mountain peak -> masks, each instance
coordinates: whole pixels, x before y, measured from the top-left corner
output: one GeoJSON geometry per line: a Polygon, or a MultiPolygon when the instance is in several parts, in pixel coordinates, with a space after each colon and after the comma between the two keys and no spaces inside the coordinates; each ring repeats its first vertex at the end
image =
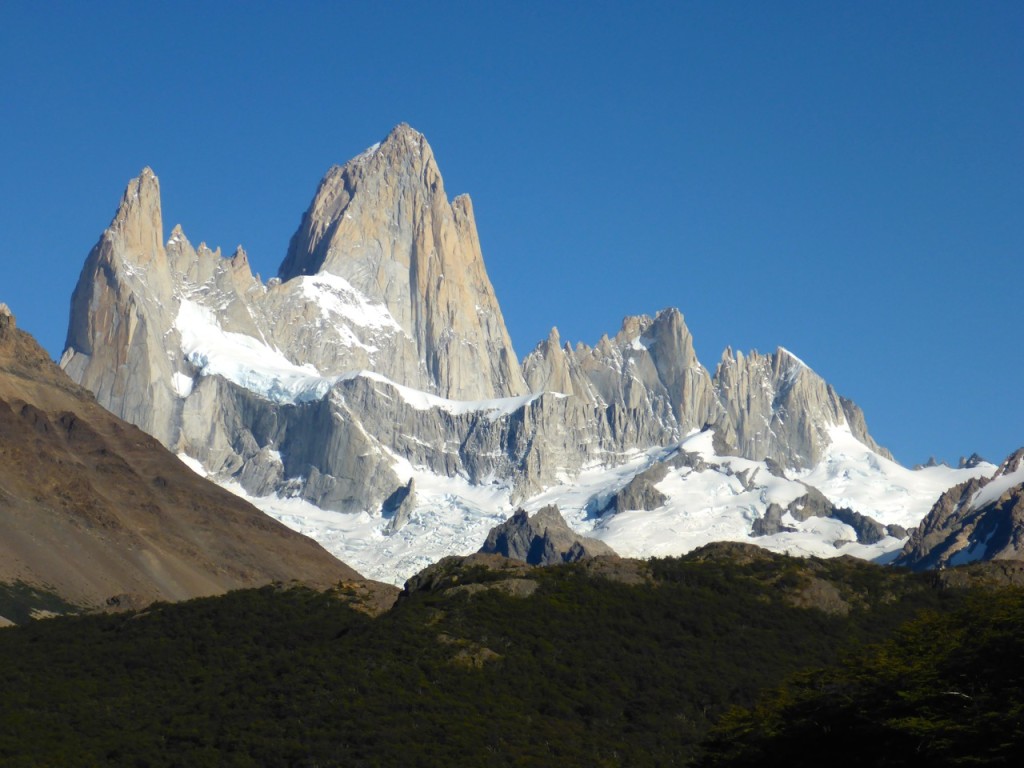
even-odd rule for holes
{"type": "Polygon", "coordinates": [[[1011,454],[1004,460],[995,474],[994,477],[1008,476],[1018,471],[1024,463],[1024,447],[1018,449],[1011,454]]]}
{"type": "MultiPolygon", "coordinates": [[[[115,221],[91,253],[73,299],[65,368],[106,406],[198,462],[212,475],[238,483],[255,496],[284,492],[330,510],[375,513],[410,482],[410,471],[506,488],[510,505],[576,476],[586,468],[619,466],[642,453],[678,444],[693,430],[712,424],[716,436],[707,450],[807,470],[826,457],[835,440],[848,434],[875,450],[860,412],[785,348],[766,355],[726,351],[714,377],[699,363],[683,314],[676,308],[626,317],[613,339],[605,335],[594,347],[565,345],[556,328],[519,365],[486,271],[470,198],[448,198],[432,152],[423,135],[402,123],[371,148],[325,173],[291,242],[277,279],[265,285],[252,274],[243,250],[225,258],[201,244],[194,250],[177,226],[165,248],[144,244],[142,233],[159,233],[159,183],[150,168],[131,181],[115,221]]],[[[427,525],[412,518],[402,535],[427,525]]],[[[430,499],[429,482],[418,498],[430,499]]]]}
{"type": "Polygon", "coordinates": [[[302,276],[327,275],[341,279],[369,303],[385,307],[416,351],[387,374],[402,384],[424,388],[448,398],[473,400],[524,394],[526,387],[495,295],[485,269],[471,204],[467,196],[449,202],[429,144],[421,134],[402,122],[379,144],[342,166],[332,168],[324,177],[292,240],[278,274],[283,283],[302,276]]]}
{"type": "Polygon", "coordinates": [[[795,363],[798,367],[809,368],[809,366],[801,359],[789,350],[780,346],[776,350],[776,357],[780,359],[780,361],[789,361],[795,363]]]}
{"type": "Polygon", "coordinates": [[[138,176],[129,181],[116,212],[105,235],[118,239],[125,250],[132,253],[141,263],[147,263],[157,257],[162,252],[163,228],[159,179],[147,165],[138,176]]]}
{"type": "Polygon", "coordinates": [[[423,134],[413,128],[407,122],[400,122],[390,131],[383,143],[384,145],[401,142],[408,146],[416,146],[427,142],[423,134]]]}
{"type": "Polygon", "coordinates": [[[431,149],[424,136],[405,123],[400,123],[385,138],[342,165],[333,165],[322,179],[314,197],[289,245],[288,252],[277,273],[283,283],[298,276],[329,272],[343,277],[346,270],[342,263],[352,257],[373,258],[391,254],[352,253],[362,248],[383,249],[385,244],[364,241],[376,233],[363,230],[385,225],[408,229],[412,220],[423,207],[432,208],[439,196],[447,207],[451,207],[444,195],[443,183],[431,149]]]}
{"type": "Polygon", "coordinates": [[[420,156],[426,151],[432,159],[432,153],[424,135],[420,133],[404,122],[394,127],[384,139],[375,143],[341,166],[336,165],[332,167],[325,178],[342,174],[346,168],[352,168],[364,166],[371,161],[378,158],[392,159],[401,155],[420,156]]]}

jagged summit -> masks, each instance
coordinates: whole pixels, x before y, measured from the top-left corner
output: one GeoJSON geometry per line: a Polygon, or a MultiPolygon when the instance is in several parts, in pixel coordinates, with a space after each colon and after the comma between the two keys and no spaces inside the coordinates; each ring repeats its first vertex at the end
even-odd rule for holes
{"type": "MultiPolygon", "coordinates": [[[[278,277],[284,282],[301,275],[313,275],[323,271],[333,271],[347,259],[365,254],[352,254],[355,249],[369,246],[364,239],[377,233],[359,231],[357,219],[366,211],[377,211],[370,223],[399,225],[401,217],[398,206],[407,207],[403,212],[416,217],[419,208],[440,202],[438,195],[445,203],[443,184],[432,150],[425,137],[403,122],[395,127],[384,140],[375,144],[344,164],[332,166],[321,180],[316,193],[289,245],[288,252],[278,271],[278,277]],[[347,230],[336,236],[334,230],[339,228],[347,230]],[[426,192],[430,197],[416,199],[426,192]]],[[[369,257],[382,258],[392,255],[408,257],[400,246],[391,254],[389,243],[373,243],[380,250],[369,257]]],[[[411,220],[405,230],[413,228],[411,220]]],[[[336,274],[344,276],[344,268],[336,274]]]]}
{"type": "Polygon", "coordinates": [[[108,230],[109,235],[120,239],[122,247],[133,252],[134,258],[142,265],[153,259],[158,259],[162,251],[162,239],[163,231],[159,180],[151,168],[147,166],[141,171],[140,175],[131,181],[127,187],[117,211],[108,230]]]}
{"type": "Polygon", "coordinates": [[[790,467],[811,467],[821,459],[831,441],[830,428],[846,425],[857,439],[880,455],[891,459],[889,452],[875,443],[868,433],[862,412],[852,401],[842,397],[823,379],[800,359],[783,347],[770,354],[733,352],[730,347],[723,355],[714,374],[715,387],[726,416],[716,423],[725,441],[734,446],[739,455],[755,459],[772,459],[790,467]]]}
{"type": "Polygon", "coordinates": [[[1020,473],[1021,469],[1024,464],[1024,447],[1018,449],[1011,454],[1002,462],[993,479],[1004,476],[1008,476],[1020,473]]]}
{"type": "Polygon", "coordinates": [[[342,166],[335,166],[325,175],[291,242],[278,274],[283,283],[302,276],[329,275],[340,278],[367,301],[384,306],[413,347],[404,355],[424,373],[426,382],[412,369],[391,377],[400,382],[429,389],[448,398],[475,399],[522,395],[527,390],[493,289],[484,266],[472,205],[467,195],[449,202],[433,152],[425,138],[406,124],[400,124],[379,144],[342,166]]]}
{"type": "MultiPolygon", "coordinates": [[[[202,243],[194,247],[178,225],[163,244],[159,181],[148,168],[130,182],[114,219],[88,257],[74,295],[63,367],[107,408],[133,422],[222,482],[233,482],[274,509],[279,496],[323,510],[360,513],[360,523],[338,523],[329,534],[346,557],[358,550],[370,572],[390,579],[382,569],[422,567],[425,547],[438,556],[469,547],[472,530],[483,536],[511,507],[592,472],[608,472],[595,496],[580,500],[582,510],[606,509],[611,495],[625,502],[624,484],[698,434],[723,467],[737,466],[748,478],[714,485],[752,496],[734,531],[752,523],[763,501],[752,476],[815,473],[829,481],[838,466],[883,475],[887,454],[869,436],[862,413],[793,353],[780,346],[772,355],[726,351],[712,373],[698,361],[691,332],[678,308],[624,318],[619,331],[590,345],[564,343],[556,328],[520,362],[515,355],[483,258],[470,197],[448,199],[433,151],[422,135],[404,123],[353,159],[326,172],[299,224],[277,276],[265,283],[253,274],[242,247],[226,257],[202,243]],[[383,537],[388,501],[416,484],[401,525],[383,537]],[[437,519],[443,536],[429,527],[437,519]]],[[[661,498],[685,498],[671,484],[687,483],[691,466],[683,463],[665,476],[666,487],[644,489],[644,511],[661,498]]],[[[871,501],[857,510],[874,514],[871,501]]]]}

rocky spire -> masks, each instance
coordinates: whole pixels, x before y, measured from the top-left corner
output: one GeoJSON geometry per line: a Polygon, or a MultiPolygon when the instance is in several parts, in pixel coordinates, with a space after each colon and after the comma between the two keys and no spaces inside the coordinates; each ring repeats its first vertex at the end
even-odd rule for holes
{"type": "Polygon", "coordinates": [[[575,394],[567,355],[572,355],[571,350],[562,350],[559,332],[556,327],[552,327],[547,338],[538,344],[534,350],[524,361],[523,369],[529,389],[533,392],[553,392],[565,394],[575,394]]]}
{"type": "Polygon", "coordinates": [[[861,410],[850,401],[839,396],[835,390],[801,360],[781,346],[772,354],[763,355],[755,351],[745,354],[726,349],[714,375],[715,390],[724,413],[715,426],[739,455],[756,460],[771,458],[789,467],[809,467],[817,462],[830,442],[828,427],[846,425],[857,439],[879,454],[891,458],[888,451],[878,446],[868,433],[861,410]]]}
{"type": "MultiPolygon", "coordinates": [[[[418,359],[434,392],[453,399],[480,399],[523,394],[527,390],[495,295],[484,266],[471,201],[464,195],[449,201],[431,148],[423,136],[404,123],[396,127],[386,139],[340,167],[334,166],[324,177],[292,240],[278,274],[282,281],[323,273],[341,277],[370,301],[384,306],[415,344],[418,359]]],[[[387,373],[403,384],[418,385],[416,370],[387,373]]]]}
{"type": "Polygon", "coordinates": [[[165,337],[165,332],[173,326],[173,280],[162,241],[163,232],[159,180],[149,167],[129,182],[114,217],[89,254],[72,297],[67,337],[61,365],[72,378],[95,393],[99,401],[115,414],[139,426],[168,445],[173,441],[166,416],[174,410],[174,397],[170,383],[174,371],[164,346],[174,341],[165,337]]]}
{"type": "Polygon", "coordinates": [[[710,377],[697,360],[691,335],[680,312],[673,307],[657,312],[654,318],[645,315],[624,317],[620,331],[611,340],[606,334],[593,348],[580,343],[576,348],[561,347],[556,329],[529,354],[523,363],[524,374],[533,392],[550,391],[571,394],[592,405],[623,409],[634,420],[654,417],[663,427],[662,441],[666,443],[678,438],[691,429],[701,427],[719,414],[710,377]]]}

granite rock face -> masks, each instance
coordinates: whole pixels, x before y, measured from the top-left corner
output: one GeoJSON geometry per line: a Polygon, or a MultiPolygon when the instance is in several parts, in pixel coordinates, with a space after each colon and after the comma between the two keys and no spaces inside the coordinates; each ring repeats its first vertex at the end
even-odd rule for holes
{"type": "Polygon", "coordinates": [[[716,419],[721,413],[710,376],[697,360],[691,335],[680,312],[675,309],[667,309],[654,316],[625,317],[619,331],[612,339],[605,335],[594,348],[583,344],[561,347],[557,328],[523,360],[523,371],[530,390],[537,392],[559,392],[573,397],[599,410],[609,429],[629,440],[632,432],[637,445],[665,444],[716,419]]]}
{"type": "Polygon", "coordinates": [[[525,358],[522,369],[532,391],[561,392],[602,408],[613,428],[626,422],[638,433],[637,445],[668,444],[693,430],[713,425],[721,452],[757,460],[770,460],[787,468],[807,468],[818,462],[829,444],[828,428],[845,425],[863,443],[884,457],[892,457],[869,436],[862,412],[792,353],[780,348],[771,355],[725,351],[713,377],[701,366],[694,351],[692,337],[679,310],[667,308],[652,318],[647,316],[627,317],[615,337],[603,337],[594,348],[582,344],[561,346],[557,328],[525,358]]]}
{"type": "Polygon", "coordinates": [[[847,424],[856,438],[880,455],[891,458],[889,452],[876,444],[867,432],[862,412],[855,404],[839,395],[833,388],[798,358],[787,350],[779,348],[774,354],[762,355],[754,351],[746,355],[726,349],[714,375],[715,392],[723,413],[715,424],[717,431],[738,455],[757,460],[771,459],[787,467],[803,468],[812,466],[820,460],[829,443],[828,427],[847,424]]]}
{"type": "MultiPolygon", "coordinates": [[[[291,243],[278,275],[283,284],[301,276],[329,275],[342,279],[369,302],[387,308],[396,330],[392,354],[379,356],[373,369],[396,382],[458,400],[479,400],[526,394],[526,387],[494,291],[485,270],[471,201],[465,194],[449,201],[431,148],[423,136],[404,124],[397,126],[384,141],[343,166],[335,166],[325,176],[291,243]]],[[[345,364],[345,368],[370,367],[345,364]]]]}
{"type": "Polygon", "coordinates": [[[164,349],[175,346],[172,312],[175,280],[162,243],[163,237],[159,181],[148,167],[128,185],[113,220],[89,254],[72,298],[66,352],[60,364],[71,378],[93,392],[101,404],[116,415],[135,424],[167,445],[174,443],[177,403],[172,387],[175,366],[164,349]]]}
{"type": "MultiPolygon", "coordinates": [[[[190,242],[179,225],[164,243],[159,182],[149,168],[130,182],[113,220],[89,255],[73,296],[63,369],[110,410],[153,435],[171,450],[194,458],[214,479],[237,481],[249,494],[299,497],[325,509],[381,515],[392,533],[401,529],[418,494],[399,495],[410,484],[410,468],[475,484],[505,483],[514,503],[575,476],[585,467],[615,467],[643,451],[676,444],[695,429],[714,428],[716,453],[768,461],[781,468],[812,467],[828,446],[829,428],[844,425],[867,446],[887,456],[868,435],[861,412],[796,357],[782,349],[770,355],[725,353],[713,376],[698,362],[691,333],[678,309],[625,318],[618,333],[592,346],[563,344],[556,329],[519,364],[484,265],[471,202],[465,196],[449,201],[432,150],[422,135],[400,124],[379,144],[325,175],[293,238],[276,277],[266,282],[253,274],[244,249],[228,255],[190,242]]],[[[657,507],[661,493],[640,481],[620,499],[625,506],[657,507]]]]}

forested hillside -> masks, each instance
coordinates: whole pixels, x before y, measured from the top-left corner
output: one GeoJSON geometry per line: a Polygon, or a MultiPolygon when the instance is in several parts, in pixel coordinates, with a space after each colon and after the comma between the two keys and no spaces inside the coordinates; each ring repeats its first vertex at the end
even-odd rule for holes
{"type": "MultiPolygon", "coordinates": [[[[979,604],[972,589],[949,588],[936,575],[919,575],[843,559],[828,561],[791,559],[740,545],[715,545],[683,558],[645,562],[603,558],[570,565],[534,568],[492,556],[445,560],[414,581],[392,609],[374,618],[364,610],[357,595],[272,586],[150,608],[144,612],[57,618],[0,630],[0,763],[7,765],[258,766],[519,765],[685,765],[697,757],[710,727],[733,706],[754,707],[760,694],[803,670],[827,666],[869,642],[882,641],[922,610],[932,617],[895,635],[908,660],[926,645],[931,632],[968,620],[979,604]]],[[[1019,593],[1008,593],[997,603],[1019,618],[1019,593]]],[[[898,691],[884,667],[862,673],[898,691]]],[[[940,636],[947,649],[971,636],[962,632],[940,636]]],[[[740,716],[732,713],[726,727],[750,731],[740,716]]]]}

